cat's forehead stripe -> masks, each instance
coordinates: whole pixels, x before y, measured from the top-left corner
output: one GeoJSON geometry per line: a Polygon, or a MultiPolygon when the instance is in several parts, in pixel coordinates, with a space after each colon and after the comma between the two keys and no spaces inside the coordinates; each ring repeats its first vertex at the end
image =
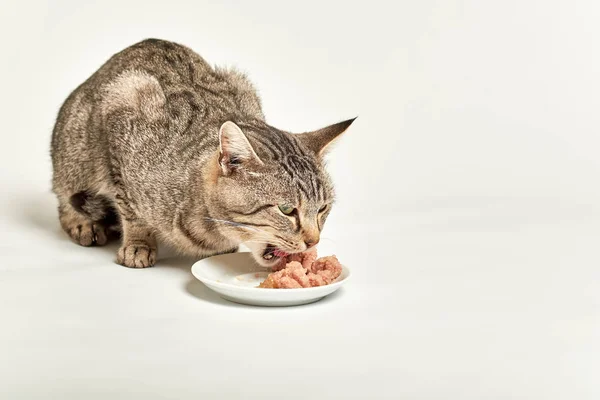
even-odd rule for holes
{"type": "Polygon", "coordinates": [[[320,169],[315,161],[313,156],[307,153],[299,144],[298,140],[289,134],[277,130],[266,126],[259,126],[255,124],[247,123],[241,123],[240,128],[244,130],[253,144],[256,151],[268,159],[272,160],[279,164],[285,173],[290,177],[292,182],[305,197],[317,201],[324,201],[327,196],[327,191],[319,174],[320,169]]]}
{"type": "Polygon", "coordinates": [[[289,162],[289,158],[288,160],[287,156],[281,164],[281,165],[286,172],[292,179],[292,183],[298,187],[302,191],[304,195],[310,198],[311,197],[311,193],[305,181],[299,177],[296,171],[293,166],[293,162],[289,162]]]}
{"type": "Polygon", "coordinates": [[[269,141],[264,138],[260,137],[252,137],[256,141],[255,145],[258,144],[260,149],[259,148],[259,153],[264,153],[268,154],[269,158],[271,158],[275,160],[279,160],[282,153],[281,150],[277,150],[276,146],[269,141]]]}

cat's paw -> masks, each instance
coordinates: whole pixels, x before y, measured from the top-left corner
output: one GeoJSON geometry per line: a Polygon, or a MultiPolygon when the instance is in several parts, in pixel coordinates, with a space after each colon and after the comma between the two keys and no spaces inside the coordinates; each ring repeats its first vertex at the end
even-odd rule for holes
{"type": "Polygon", "coordinates": [[[128,245],[124,245],[118,250],[117,257],[117,262],[122,265],[131,268],[144,268],[154,266],[156,259],[156,249],[143,244],[132,244],[128,245]]]}
{"type": "Polygon", "coordinates": [[[101,246],[106,244],[108,242],[106,228],[101,224],[89,221],[80,221],[80,223],[72,225],[67,231],[72,240],[81,245],[86,247],[96,245],[101,246]]]}

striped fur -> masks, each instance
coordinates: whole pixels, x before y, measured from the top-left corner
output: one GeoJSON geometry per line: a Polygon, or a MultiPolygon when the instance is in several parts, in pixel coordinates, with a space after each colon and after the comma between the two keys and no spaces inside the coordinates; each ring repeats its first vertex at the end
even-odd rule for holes
{"type": "Polygon", "coordinates": [[[245,76],[234,70],[213,68],[188,47],[150,38],[116,54],[68,97],[60,110],[52,136],[53,189],[59,199],[59,218],[64,229],[76,243],[84,245],[103,244],[108,229],[120,229],[123,242],[117,256],[117,262],[129,267],[147,267],[156,261],[156,241],[161,240],[186,254],[201,256],[234,251],[241,242],[248,243],[259,262],[268,265],[260,256],[267,243],[288,252],[302,251],[317,240],[334,199],[333,187],[322,163],[323,150],[351,124],[353,119],[313,132],[293,134],[272,127],[265,121],[260,100],[253,86],[245,76]],[[278,207],[282,203],[297,208],[293,215],[283,215],[278,207]]]}

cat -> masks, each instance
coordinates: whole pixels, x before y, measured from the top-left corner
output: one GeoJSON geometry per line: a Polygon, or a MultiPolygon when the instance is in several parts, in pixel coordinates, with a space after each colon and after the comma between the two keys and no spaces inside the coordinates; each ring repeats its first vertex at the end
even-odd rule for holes
{"type": "Polygon", "coordinates": [[[334,202],[334,192],[330,178],[324,168],[323,157],[330,146],[355,120],[351,119],[311,132],[292,134],[266,124],[258,93],[245,75],[233,69],[214,68],[188,47],[168,41],[148,39],[131,46],[114,55],[96,72],[72,92],[61,107],[52,133],[51,154],[53,169],[52,188],[57,197],[60,225],[73,241],[83,246],[104,245],[116,232],[122,242],[117,254],[117,262],[127,267],[140,268],[152,266],[156,263],[157,241],[164,242],[185,254],[200,257],[235,252],[242,243],[247,245],[257,262],[266,267],[275,265],[286,255],[305,251],[319,243],[320,233],[334,202]]]}

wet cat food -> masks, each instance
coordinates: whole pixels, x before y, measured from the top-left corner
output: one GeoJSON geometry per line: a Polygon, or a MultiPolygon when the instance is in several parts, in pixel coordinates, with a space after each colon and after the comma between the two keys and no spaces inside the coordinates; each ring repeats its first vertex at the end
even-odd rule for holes
{"type": "Polygon", "coordinates": [[[258,287],[263,288],[281,289],[300,288],[304,288],[327,285],[336,280],[342,272],[342,268],[340,263],[335,255],[318,258],[315,250],[307,252],[289,255],[278,266],[273,269],[277,270],[269,275],[258,287]]]}

